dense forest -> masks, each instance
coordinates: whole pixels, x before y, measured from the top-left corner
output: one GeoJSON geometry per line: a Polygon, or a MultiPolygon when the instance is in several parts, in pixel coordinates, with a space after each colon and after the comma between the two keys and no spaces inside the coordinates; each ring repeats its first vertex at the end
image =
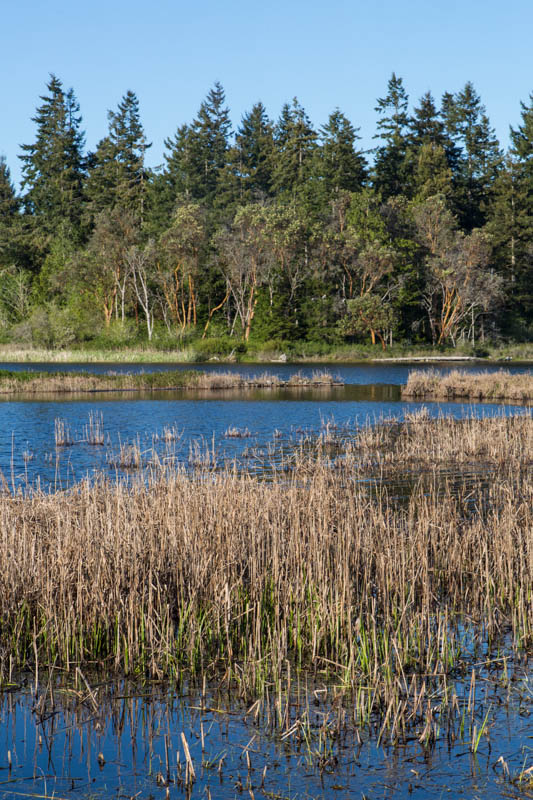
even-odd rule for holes
{"type": "Polygon", "coordinates": [[[412,108],[401,78],[393,74],[376,106],[378,118],[373,150],[362,152],[357,128],[337,107],[317,130],[296,98],[285,105],[274,122],[261,102],[254,104],[233,132],[223,87],[217,82],[200,105],[197,116],[165,139],[164,164],[156,170],[146,167],[146,154],[151,145],[142,124],[137,96],[128,90],[115,110],[108,111],[108,131],[92,153],[87,151],[76,94],[52,75],[34,116],[35,142],[21,145],[22,180],[20,193],[15,190],[5,158],[0,159],[0,341],[51,347],[78,345],[123,346],[146,342],[158,347],[178,348],[193,340],[207,355],[264,347],[288,349],[296,343],[316,354],[347,342],[371,342],[383,348],[396,341],[447,347],[470,345],[474,351],[495,340],[533,339],[533,95],[521,107],[520,125],[511,129],[508,153],[502,151],[480,97],[470,82],[458,93],[444,93],[439,105],[428,91],[412,108]]]}

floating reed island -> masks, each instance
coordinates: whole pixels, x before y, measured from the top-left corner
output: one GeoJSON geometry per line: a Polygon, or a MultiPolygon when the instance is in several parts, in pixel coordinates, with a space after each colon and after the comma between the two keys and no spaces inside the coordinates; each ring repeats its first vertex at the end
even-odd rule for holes
{"type": "Polygon", "coordinates": [[[342,382],[326,372],[314,372],[310,377],[298,372],[286,380],[269,373],[248,377],[234,372],[204,372],[196,370],[184,370],[131,374],[93,374],[85,372],[43,372],[0,370],[0,394],[25,393],[53,393],[172,390],[183,389],[209,390],[248,389],[274,389],[313,388],[343,386],[342,382]]]}
{"type": "MultiPolygon", "coordinates": [[[[377,719],[396,741],[414,724],[422,741],[435,741],[445,713],[466,713],[454,687],[459,676],[474,698],[476,678],[488,663],[505,671],[501,678],[508,681],[513,657],[533,648],[533,484],[530,465],[533,448],[533,420],[527,415],[491,420],[431,420],[419,413],[406,421],[365,429],[332,468],[331,453],[319,438],[313,453],[304,453],[264,481],[236,469],[190,473],[164,469],[133,485],[104,479],[83,482],[65,492],[0,493],[0,677],[11,681],[18,670],[52,667],[72,673],[78,668],[180,681],[185,676],[228,681],[250,703],[303,674],[331,680],[351,695],[357,725],[377,719]],[[441,484],[428,488],[428,459],[436,466],[463,449],[480,465],[493,458],[490,483],[483,472],[479,490],[470,482],[449,489],[441,484]],[[383,449],[389,449],[388,476],[405,475],[406,465],[426,451],[421,467],[425,482],[413,483],[409,497],[398,500],[395,486],[384,481],[376,493],[367,480],[369,465],[383,449]]],[[[280,696],[280,727],[290,725],[290,701],[280,696]]],[[[473,748],[482,729],[472,710],[473,748]]]]}
{"type": "Polygon", "coordinates": [[[467,373],[455,370],[443,375],[435,371],[416,370],[409,374],[407,384],[402,387],[402,396],[410,399],[467,400],[495,401],[506,400],[521,403],[527,403],[533,401],[533,374],[528,373],[514,374],[504,370],[496,372],[467,373]]]}

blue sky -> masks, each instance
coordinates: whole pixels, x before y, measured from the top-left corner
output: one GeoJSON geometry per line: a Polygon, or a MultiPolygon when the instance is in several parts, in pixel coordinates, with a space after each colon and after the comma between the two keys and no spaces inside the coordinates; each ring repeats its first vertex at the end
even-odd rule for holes
{"type": "Polygon", "coordinates": [[[438,99],[444,91],[458,91],[468,79],[474,83],[502,143],[507,146],[509,124],[516,126],[520,119],[520,100],[526,101],[533,90],[533,0],[446,0],[373,0],[331,0],[328,4],[314,0],[271,0],[267,3],[239,0],[206,0],[196,6],[183,0],[94,0],[87,4],[74,0],[10,0],[2,8],[0,154],[5,154],[14,179],[18,181],[20,144],[34,141],[33,115],[51,71],[62,80],[65,88],[73,87],[80,103],[89,149],[107,133],[107,109],[114,109],[128,88],[137,93],[146,134],[153,144],[148,156],[152,167],[163,162],[164,138],[173,134],[177,126],[192,119],[210,87],[218,79],[224,87],[234,124],[260,98],[273,118],[278,116],[282,104],[296,95],[316,126],[323,124],[336,105],[361,129],[362,147],[372,147],[376,121],[376,98],[384,96],[391,71],[402,77],[412,105],[429,88],[438,99]]]}

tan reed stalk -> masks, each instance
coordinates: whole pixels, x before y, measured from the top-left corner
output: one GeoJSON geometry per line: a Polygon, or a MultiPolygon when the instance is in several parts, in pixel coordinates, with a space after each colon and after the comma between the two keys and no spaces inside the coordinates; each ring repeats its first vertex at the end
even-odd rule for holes
{"type": "Polygon", "coordinates": [[[426,718],[425,741],[430,742],[435,730],[435,708],[426,706],[432,685],[468,665],[481,631],[489,643],[508,631],[510,647],[528,648],[533,642],[533,486],[530,476],[533,421],[526,415],[513,419],[451,421],[414,418],[396,429],[391,425],[362,432],[345,459],[331,469],[317,450],[264,482],[239,471],[156,472],[150,480],[125,485],[108,481],[84,482],[64,493],[0,494],[0,674],[6,678],[14,668],[53,665],[67,670],[94,664],[123,673],[178,679],[183,672],[200,676],[221,671],[249,704],[266,692],[274,692],[276,716],[285,733],[294,726],[288,688],[302,668],[331,675],[357,698],[357,717],[364,722],[380,711],[382,735],[396,736],[413,712],[426,718]],[[357,461],[386,447],[395,455],[390,474],[404,474],[406,460],[419,458],[424,445],[429,458],[447,458],[462,447],[480,462],[492,457],[493,481],[476,495],[471,483],[449,486],[414,480],[410,496],[398,499],[394,486],[373,491],[357,461]]]}
{"type": "Polygon", "coordinates": [[[416,370],[409,374],[407,383],[402,389],[402,396],[409,398],[459,399],[492,400],[507,400],[522,403],[531,402],[533,398],[533,375],[529,373],[518,374],[505,371],[473,373],[454,370],[446,374],[441,374],[434,370],[416,370]]]}

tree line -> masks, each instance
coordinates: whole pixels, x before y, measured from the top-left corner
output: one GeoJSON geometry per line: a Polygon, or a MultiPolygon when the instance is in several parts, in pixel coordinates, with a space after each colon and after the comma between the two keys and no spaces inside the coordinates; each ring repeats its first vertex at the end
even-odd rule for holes
{"type": "Polygon", "coordinates": [[[533,332],[533,95],[521,107],[521,124],[511,130],[508,152],[501,148],[480,97],[469,82],[457,93],[444,93],[439,105],[429,91],[411,108],[402,79],[392,73],[385,96],[376,101],[378,117],[374,149],[363,153],[357,127],[336,107],[323,127],[315,128],[297,98],[284,105],[277,120],[270,119],[261,101],[245,113],[234,132],[222,85],[216,82],[201,104],[196,117],[165,140],[164,165],[148,169],[145,155],[151,146],[141,121],[138,98],[129,90],[108,117],[108,134],[88,153],[76,94],[52,74],[34,116],[35,142],[21,145],[22,180],[20,193],[15,190],[6,161],[0,158],[0,338],[51,346],[103,340],[118,344],[144,339],[168,346],[201,339],[221,345],[304,342],[328,348],[345,341],[370,341],[384,347],[396,340],[452,346],[469,341],[473,347],[492,338],[530,339],[533,332]]]}

